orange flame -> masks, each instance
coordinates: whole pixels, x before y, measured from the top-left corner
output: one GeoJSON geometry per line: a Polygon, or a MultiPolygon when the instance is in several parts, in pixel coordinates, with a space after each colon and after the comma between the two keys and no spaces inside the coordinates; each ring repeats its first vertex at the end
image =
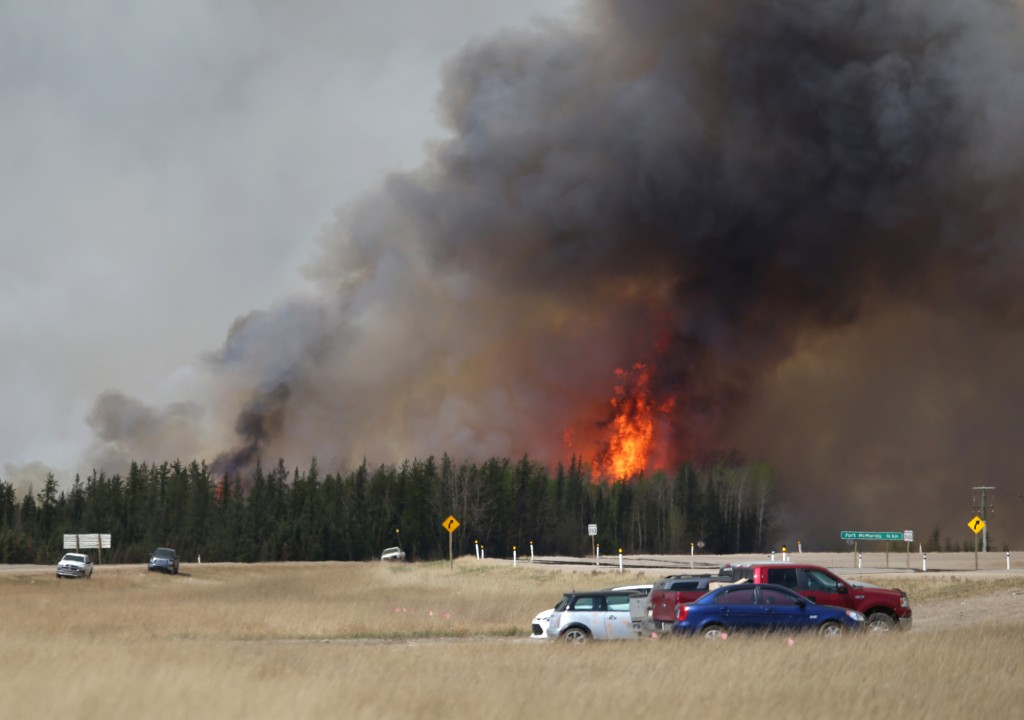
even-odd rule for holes
{"type": "Polygon", "coordinates": [[[615,373],[621,383],[615,387],[614,396],[610,401],[613,411],[613,417],[610,423],[611,436],[593,463],[593,474],[607,476],[617,480],[625,480],[646,470],[650,460],[655,432],[655,412],[668,410],[666,406],[658,406],[652,398],[650,387],[651,371],[647,364],[637,361],[630,370],[616,369],[615,373]]]}

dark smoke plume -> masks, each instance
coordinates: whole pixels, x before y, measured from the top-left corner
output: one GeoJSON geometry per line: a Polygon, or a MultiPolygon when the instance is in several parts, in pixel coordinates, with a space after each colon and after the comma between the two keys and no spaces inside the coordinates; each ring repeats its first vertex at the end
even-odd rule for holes
{"type": "MultiPolygon", "coordinates": [[[[240,320],[216,363],[212,413],[241,413],[232,467],[256,455],[318,458],[343,465],[366,457],[381,463],[445,451],[457,457],[528,454],[548,462],[595,451],[617,368],[648,361],[657,394],[676,398],[665,431],[673,464],[730,448],[774,463],[788,507],[779,529],[809,542],[834,543],[840,529],[914,529],[922,540],[937,526],[958,541],[966,536],[973,485],[996,485],[1012,497],[1022,441],[1023,407],[1020,194],[1024,156],[1024,32],[1021,3],[1004,0],[886,0],[673,1],[588,3],[572,21],[501,34],[466,48],[446,65],[439,111],[450,134],[431,148],[428,162],[415,173],[397,174],[352,207],[320,238],[322,250],[311,270],[324,295],[240,320]]],[[[1024,541],[1024,534],[994,517],[995,541],[1024,541]]]]}

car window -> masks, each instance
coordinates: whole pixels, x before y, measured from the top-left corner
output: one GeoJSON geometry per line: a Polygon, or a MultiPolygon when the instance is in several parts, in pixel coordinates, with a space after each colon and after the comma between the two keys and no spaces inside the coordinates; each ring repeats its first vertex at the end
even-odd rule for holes
{"type": "Polygon", "coordinates": [[[798,599],[792,595],[773,588],[760,588],[761,594],[761,603],[766,605],[785,606],[794,606],[798,604],[798,599]]]}
{"type": "Polygon", "coordinates": [[[688,590],[696,590],[701,588],[701,581],[695,580],[683,580],[679,581],[676,581],[671,584],[668,589],[677,591],[688,590]]]}
{"type": "Polygon", "coordinates": [[[755,600],[755,591],[754,587],[745,587],[726,590],[716,598],[716,603],[723,604],[754,604],[755,600]]]}
{"type": "Polygon", "coordinates": [[[798,587],[797,574],[796,568],[770,568],[768,571],[768,583],[777,584],[792,588],[798,587]]]}
{"type": "Polygon", "coordinates": [[[595,596],[584,596],[576,598],[576,599],[573,605],[573,610],[580,611],[593,611],[603,609],[603,598],[595,596]]]}
{"type": "Polygon", "coordinates": [[[810,569],[805,571],[806,589],[828,592],[837,592],[838,583],[835,578],[826,573],[819,570],[810,569]]]}
{"type": "Polygon", "coordinates": [[[572,596],[566,595],[555,605],[554,610],[558,612],[564,611],[569,605],[572,596]]]}
{"type": "Polygon", "coordinates": [[[613,611],[628,612],[630,608],[629,605],[629,595],[609,595],[606,599],[608,611],[613,611]]]}

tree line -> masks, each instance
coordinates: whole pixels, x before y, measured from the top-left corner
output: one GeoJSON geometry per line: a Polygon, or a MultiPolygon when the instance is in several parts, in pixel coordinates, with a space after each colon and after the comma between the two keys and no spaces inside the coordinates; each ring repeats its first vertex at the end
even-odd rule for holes
{"type": "Polygon", "coordinates": [[[61,557],[64,533],[111,533],[112,549],[102,551],[102,563],[144,563],[153,547],[174,546],[185,561],[367,560],[378,557],[383,547],[400,545],[410,559],[431,560],[447,557],[449,538],[441,523],[451,514],[461,523],[452,538],[456,555],[474,554],[479,544],[488,557],[511,557],[514,545],[522,558],[532,544],[536,554],[586,556],[596,541],[604,554],[690,553],[692,543],[707,553],[759,552],[768,548],[773,516],[772,470],[766,465],[725,458],[700,466],[685,464],[673,473],[660,471],[624,482],[592,481],[589,466],[578,459],[551,469],[524,456],[520,461],[496,457],[481,463],[456,462],[446,455],[371,468],[366,462],[348,473],[323,473],[314,457],[307,468],[288,470],[282,459],[271,470],[258,463],[251,471],[217,478],[204,462],[133,463],[125,476],[94,471],[83,480],[77,475],[69,490],[61,490],[51,473],[37,493],[31,488],[19,498],[12,485],[0,479],[0,563],[51,563],[61,557]],[[593,541],[587,531],[590,523],[599,526],[593,541]]]}

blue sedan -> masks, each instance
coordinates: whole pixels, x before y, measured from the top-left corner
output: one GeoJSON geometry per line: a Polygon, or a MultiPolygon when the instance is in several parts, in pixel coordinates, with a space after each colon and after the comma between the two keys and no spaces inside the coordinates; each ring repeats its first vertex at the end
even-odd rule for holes
{"type": "Polygon", "coordinates": [[[727,631],[737,630],[758,631],[788,631],[811,630],[827,636],[836,636],[848,631],[863,629],[866,616],[854,610],[818,604],[781,585],[744,583],[725,586],[709,592],[698,599],[679,608],[677,620],[673,626],[673,633],[684,635],[701,635],[708,638],[717,638],[727,631]]]}

